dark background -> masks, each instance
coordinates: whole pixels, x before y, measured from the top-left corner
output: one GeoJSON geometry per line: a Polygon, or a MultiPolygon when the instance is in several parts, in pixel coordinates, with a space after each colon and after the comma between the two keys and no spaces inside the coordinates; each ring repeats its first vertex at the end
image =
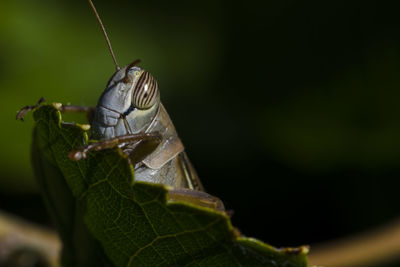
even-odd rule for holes
{"type": "MultiPolygon", "coordinates": [[[[158,81],[163,101],[207,190],[223,200],[227,208],[234,211],[233,222],[245,235],[256,237],[275,246],[292,246],[320,242],[361,232],[386,223],[398,216],[400,121],[400,25],[399,6],[385,1],[197,1],[126,1],[94,1],[107,29],[120,65],[125,65],[137,58],[143,59],[141,66],[152,73],[158,81]]],[[[2,148],[0,152],[0,208],[45,224],[49,223],[40,199],[29,162],[32,118],[29,114],[25,123],[14,121],[15,112],[22,106],[35,103],[40,96],[45,96],[49,101],[94,106],[114,68],[101,33],[87,1],[20,1],[3,1],[0,5],[0,109],[2,148]]]]}

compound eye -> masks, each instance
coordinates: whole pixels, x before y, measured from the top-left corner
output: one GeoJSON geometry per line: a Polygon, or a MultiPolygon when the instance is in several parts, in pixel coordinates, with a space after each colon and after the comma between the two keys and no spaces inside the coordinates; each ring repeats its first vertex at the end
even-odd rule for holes
{"type": "Polygon", "coordinates": [[[139,109],[148,109],[153,106],[156,102],[158,95],[158,85],[156,81],[153,76],[148,73],[147,71],[143,71],[134,88],[133,93],[132,102],[135,107],[139,109]]]}

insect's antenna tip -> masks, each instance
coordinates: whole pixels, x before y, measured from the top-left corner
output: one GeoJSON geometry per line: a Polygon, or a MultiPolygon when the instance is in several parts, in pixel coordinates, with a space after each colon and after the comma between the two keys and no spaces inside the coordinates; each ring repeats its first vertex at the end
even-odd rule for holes
{"type": "Polygon", "coordinates": [[[120,69],[120,68],[117,62],[112,48],[111,43],[109,39],[103,24],[99,15],[92,1],[93,0],[88,0],[89,3],[94,13],[101,28],[111,55],[114,62],[115,67],[117,71],[120,69]]]}

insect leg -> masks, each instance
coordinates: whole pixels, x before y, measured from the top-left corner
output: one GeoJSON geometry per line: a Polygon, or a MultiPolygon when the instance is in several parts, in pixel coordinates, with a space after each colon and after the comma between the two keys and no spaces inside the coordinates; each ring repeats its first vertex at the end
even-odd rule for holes
{"type": "Polygon", "coordinates": [[[41,105],[41,103],[45,102],[45,98],[43,97],[41,97],[38,101],[36,105],[32,105],[26,106],[20,109],[17,114],[16,117],[17,121],[18,119],[22,121],[23,121],[25,116],[28,112],[37,108],[41,105]]]}
{"type": "Polygon", "coordinates": [[[220,211],[225,211],[225,207],[220,199],[205,192],[196,190],[186,189],[173,189],[175,190],[170,190],[168,193],[168,202],[177,202],[182,201],[187,202],[204,207],[211,208],[220,211]]]}
{"type": "Polygon", "coordinates": [[[59,110],[62,112],[75,112],[80,113],[78,112],[87,113],[94,112],[95,108],[93,107],[82,106],[70,105],[62,105],[59,110]]]}
{"type": "Polygon", "coordinates": [[[93,120],[94,115],[95,107],[82,106],[72,105],[60,105],[62,106],[58,109],[62,112],[65,113],[86,113],[86,116],[89,123],[91,123],[93,120]]]}
{"type": "MultiPolygon", "coordinates": [[[[93,107],[79,106],[72,105],[68,105],[56,104],[59,105],[58,109],[62,112],[82,112],[87,113],[87,117],[90,122],[92,118],[94,113],[95,108],[93,107]]],[[[41,97],[35,105],[29,105],[22,108],[17,112],[16,119],[19,120],[23,121],[27,113],[33,110],[38,108],[42,103],[46,101],[44,97],[41,97]]]]}
{"type": "Polygon", "coordinates": [[[113,148],[121,144],[125,143],[130,144],[128,143],[133,143],[141,141],[142,142],[149,142],[154,141],[157,145],[160,143],[161,137],[158,133],[140,133],[138,134],[132,134],[124,135],[105,140],[98,141],[72,151],[68,154],[70,159],[76,161],[81,159],[86,158],[86,154],[91,151],[99,151],[104,149],[113,148]]]}

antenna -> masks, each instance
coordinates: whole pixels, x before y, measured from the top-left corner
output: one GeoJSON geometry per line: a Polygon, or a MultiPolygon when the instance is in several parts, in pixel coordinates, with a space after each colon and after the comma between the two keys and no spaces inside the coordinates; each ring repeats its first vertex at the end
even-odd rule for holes
{"type": "Polygon", "coordinates": [[[97,11],[92,1],[93,0],[88,0],[89,4],[90,4],[93,11],[101,28],[106,41],[108,47],[115,65],[116,70],[118,71],[120,68],[118,65],[109,39],[103,24],[97,11]]]}

